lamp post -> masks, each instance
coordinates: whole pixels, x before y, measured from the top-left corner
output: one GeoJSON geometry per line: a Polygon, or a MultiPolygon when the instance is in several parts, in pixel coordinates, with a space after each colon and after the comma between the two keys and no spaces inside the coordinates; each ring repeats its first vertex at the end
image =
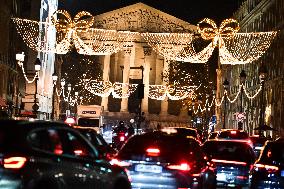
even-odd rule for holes
{"type": "Polygon", "coordinates": [[[52,75],[53,84],[53,88],[52,101],[52,110],[51,119],[54,120],[55,116],[55,96],[56,88],[56,84],[58,77],[56,73],[54,72],[52,75]]]}
{"type": "MultiPolygon", "coordinates": [[[[22,53],[20,53],[16,54],[16,60],[20,68],[21,67],[22,67],[24,61],[25,55],[23,51],[22,53]]],[[[17,90],[16,105],[16,111],[18,111],[14,113],[16,114],[20,114],[20,110],[22,109],[18,108],[19,98],[19,93],[20,95],[19,89],[20,91],[19,86],[19,75],[18,77],[17,86],[17,90]]]]}
{"type": "MultiPolygon", "coordinates": [[[[243,92],[244,88],[243,90],[243,85],[245,84],[246,76],[247,76],[244,70],[242,70],[239,77],[240,77],[241,88],[240,99],[240,112],[238,113],[242,114],[243,112],[242,100],[243,92]]],[[[242,120],[240,121],[238,121],[238,129],[241,130],[243,129],[243,124],[242,120]]]]}
{"type": "Polygon", "coordinates": [[[225,94],[224,98],[225,96],[224,103],[224,116],[223,129],[227,128],[226,127],[226,113],[227,109],[226,111],[227,107],[226,108],[227,104],[227,90],[229,87],[229,82],[226,78],[225,81],[223,83],[224,90],[226,90],[225,94]]]}
{"type": "MultiPolygon", "coordinates": [[[[35,88],[34,101],[34,105],[32,107],[34,114],[36,115],[39,108],[38,104],[37,103],[37,84],[39,77],[39,75],[37,75],[35,79],[35,88]]],[[[41,62],[39,58],[37,58],[35,62],[35,71],[38,73],[40,71],[41,67],[41,62]]]]}
{"type": "Polygon", "coordinates": [[[71,113],[70,106],[70,94],[72,89],[72,85],[70,83],[67,85],[68,95],[68,114],[67,112],[68,115],[65,116],[69,116],[69,112],[71,113]]]}
{"type": "Polygon", "coordinates": [[[267,77],[268,72],[267,69],[264,64],[261,64],[261,65],[259,69],[259,77],[261,84],[262,90],[261,99],[260,103],[261,103],[260,115],[259,120],[259,135],[262,136],[262,128],[264,125],[265,110],[264,95],[264,91],[265,81],[267,77]]]}

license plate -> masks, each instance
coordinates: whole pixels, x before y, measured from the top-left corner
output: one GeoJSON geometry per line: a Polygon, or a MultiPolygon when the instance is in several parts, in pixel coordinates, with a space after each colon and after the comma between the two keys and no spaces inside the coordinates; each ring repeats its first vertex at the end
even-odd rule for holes
{"type": "Polygon", "coordinates": [[[147,172],[156,173],[160,173],[162,172],[162,168],[161,166],[153,165],[149,165],[139,164],[135,166],[135,170],[139,172],[147,172]]]}
{"type": "Polygon", "coordinates": [[[281,171],[281,176],[284,177],[284,170],[281,171]]]}

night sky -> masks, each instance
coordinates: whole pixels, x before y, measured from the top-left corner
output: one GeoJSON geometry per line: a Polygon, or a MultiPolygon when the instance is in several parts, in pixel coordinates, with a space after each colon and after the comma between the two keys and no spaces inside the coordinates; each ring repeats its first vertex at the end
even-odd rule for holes
{"type": "Polygon", "coordinates": [[[106,12],[110,11],[140,2],[144,3],[150,6],[181,19],[195,25],[204,18],[210,18],[219,23],[223,20],[232,16],[233,12],[237,10],[243,0],[139,0],[78,0],[59,0],[59,9],[64,9],[71,13],[74,16],[78,12],[84,10],[96,15],[106,12]]]}

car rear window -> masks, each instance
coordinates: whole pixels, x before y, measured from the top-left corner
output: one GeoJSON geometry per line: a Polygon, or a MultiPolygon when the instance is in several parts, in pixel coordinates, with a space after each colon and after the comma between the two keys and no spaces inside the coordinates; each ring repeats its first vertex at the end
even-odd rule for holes
{"type": "Polygon", "coordinates": [[[275,161],[279,162],[284,163],[284,143],[280,143],[274,142],[276,143],[268,143],[265,147],[262,153],[261,158],[262,161],[271,162],[275,161]]]}
{"type": "Polygon", "coordinates": [[[240,161],[252,163],[255,159],[255,157],[252,149],[249,145],[244,142],[221,141],[220,141],[208,141],[204,143],[203,148],[205,153],[213,159],[220,159],[227,160],[240,161]]]}
{"type": "Polygon", "coordinates": [[[249,137],[249,136],[246,132],[232,131],[222,131],[218,136],[218,138],[222,138],[227,139],[225,138],[232,139],[248,139],[249,137]]]}
{"type": "Polygon", "coordinates": [[[157,158],[162,162],[170,162],[179,161],[184,158],[191,159],[200,158],[201,154],[202,156],[201,148],[198,143],[198,142],[193,139],[179,138],[181,137],[166,135],[152,135],[145,135],[135,136],[129,139],[129,140],[125,145],[120,151],[118,155],[119,158],[124,159],[140,160],[144,160],[147,155],[145,151],[149,148],[157,148],[161,151],[157,158]]]}

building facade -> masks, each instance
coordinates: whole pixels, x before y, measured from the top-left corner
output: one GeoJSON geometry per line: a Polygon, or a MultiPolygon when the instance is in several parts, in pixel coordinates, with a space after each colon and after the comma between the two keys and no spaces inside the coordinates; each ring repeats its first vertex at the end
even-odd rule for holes
{"type": "MultiPolygon", "coordinates": [[[[259,72],[260,65],[263,64],[266,66],[268,73],[264,86],[264,101],[260,92],[254,99],[248,99],[244,94],[242,100],[243,112],[245,112],[244,129],[249,131],[252,134],[256,133],[254,129],[260,125],[260,112],[261,106],[265,106],[265,124],[276,130],[276,131],[267,132],[266,134],[283,136],[284,132],[283,128],[284,106],[283,102],[284,86],[284,57],[283,53],[284,47],[284,24],[283,20],[284,14],[284,0],[246,0],[234,15],[234,18],[238,20],[240,24],[240,32],[259,32],[278,31],[277,35],[273,41],[269,49],[257,60],[248,64],[222,67],[222,75],[223,81],[225,78],[230,79],[229,92],[230,96],[233,97],[238,93],[240,82],[240,74],[243,69],[247,75],[245,85],[251,95],[255,94],[260,87],[259,72]]],[[[237,119],[235,115],[239,110],[241,101],[240,98],[234,103],[229,104],[229,110],[227,114],[227,125],[231,128],[237,128],[237,119]]],[[[218,85],[223,85],[220,81],[218,85]]]]}
{"type": "MultiPolygon", "coordinates": [[[[172,115],[173,110],[178,108],[167,98],[163,101],[153,100],[148,97],[147,85],[166,85],[167,83],[162,77],[162,73],[168,71],[169,63],[167,60],[152,49],[148,45],[141,37],[137,37],[134,41],[128,48],[109,56],[110,55],[103,56],[100,60],[103,67],[103,80],[112,82],[135,83],[141,83],[142,78],[145,85],[144,97],[141,103],[141,111],[144,112],[147,120],[152,122],[181,122],[185,123],[190,121],[187,114],[187,109],[184,107],[182,112],[178,111],[181,115],[172,115]],[[136,73],[140,71],[140,75],[136,73]],[[142,68],[142,74],[140,69],[140,68],[142,68]]],[[[123,8],[95,16],[95,28],[111,29],[120,31],[145,32],[173,33],[186,32],[192,33],[196,32],[196,26],[190,24],[184,21],[165,13],[146,5],[142,3],[138,3],[123,8]]],[[[137,101],[133,98],[114,99],[111,96],[102,98],[101,104],[104,108],[104,116],[107,118],[118,119],[128,119],[133,116],[138,106],[137,101]]]]}

